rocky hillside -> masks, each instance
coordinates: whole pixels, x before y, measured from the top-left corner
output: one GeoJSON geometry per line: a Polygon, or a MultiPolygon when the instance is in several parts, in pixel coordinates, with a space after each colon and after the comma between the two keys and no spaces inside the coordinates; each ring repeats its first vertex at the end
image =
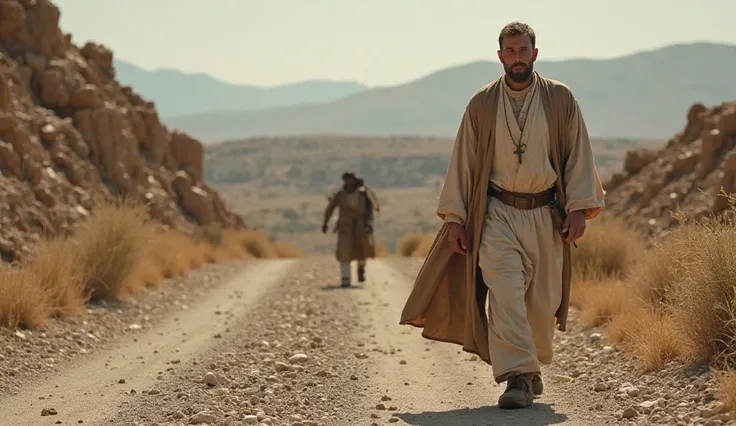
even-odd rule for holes
{"type": "Polygon", "coordinates": [[[195,226],[215,223],[225,227],[244,227],[242,220],[227,209],[222,198],[203,181],[203,147],[199,142],[183,133],[168,130],[160,121],[155,105],[139,96],[131,87],[121,85],[116,78],[112,51],[91,42],[79,47],[59,27],[60,10],[50,0],[0,0],[0,225],[2,229],[0,252],[4,261],[11,261],[31,252],[40,234],[64,235],[91,212],[97,199],[128,196],[148,203],[150,214],[167,226],[190,232],[195,226]]]}
{"type": "Polygon", "coordinates": [[[615,174],[604,184],[607,194],[608,209],[611,213],[622,216],[634,227],[651,235],[665,235],[678,224],[672,214],[678,207],[689,218],[706,219],[724,211],[729,206],[727,198],[719,195],[722,189],[727,193],[736,193],[736,102],[727,102],[709,108],[700,103],[693,104],[686,115],[686,125],[682,131],[669,140],[666,146],[660,150],[639,149],[628,152],[623,165],[623,171],[615,174]]]}

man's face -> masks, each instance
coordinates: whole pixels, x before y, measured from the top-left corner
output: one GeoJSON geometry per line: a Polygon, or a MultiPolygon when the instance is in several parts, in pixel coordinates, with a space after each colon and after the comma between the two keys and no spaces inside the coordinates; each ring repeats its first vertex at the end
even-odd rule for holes
{"type": "Polygon", "coordinates": [[[506,36],[502,42],[502,49],[498,51],[498,56],[504,67],[505,72],[512,81],[519,82],[526,81],[533,72],[533,64],[536,59],[538,52],[538,48],[532,48],[531,39],[527,34],[522,35],[506,36]]]}
{"type": "Polygon", "coordinates": [[[350,190],[357,188],[357,182],[355,179],[351,178],[345,178],[344,177],[343,182],[345,189],[350,190]]]}

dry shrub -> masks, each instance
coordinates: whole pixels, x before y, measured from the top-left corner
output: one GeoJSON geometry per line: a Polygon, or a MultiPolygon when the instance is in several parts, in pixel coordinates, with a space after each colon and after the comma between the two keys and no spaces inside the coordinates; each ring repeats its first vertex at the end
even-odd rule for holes
{"type": "MultiPolygon", "coordinates": [[[[736,223],[727,217],[704,222],[690,223],[677,213],[680,227],[668,235],[665,241],[656,243],[632,269],[623,286],[625,298],[614,303],[618,311],[606,328],[611,341],[619,342],[648,369],[657,369],[676,357],[691,362],[703,361],[732,364],[736,355],[736,265],[733,261],[736,257],[736,223]]],[[[583,317],[588,303],[601,312],[599,299],[612,299],[619,294],[608,293],[604,287],[587,284],[590,290],[579,291],[576,302],[583,305],[583,317]]],[[[590,313],[592,321],[602,316],[590,313]]],[[[736,385],[724,381],[724,387],[736,385]]]]}
{"type": "Polygon", "coordinates": [[[634,288],[638,297],[656,309],[666,309],[673,288],[685,272],[685,260],[690,256],[693,249],[688,242],[694,229],[688,228],[681,228],[673,233],[663,242],[655,242],[654,247],[643,256],[642,261],[636,264],[629,281],[634,288]]]}
{"type": "Polygon", "coordinates": [[[119,199],[111,202],[105,200],[95,206],[94,213],[76,229],[70,240],[73,245],[76,263],[85,281],[85,290],[91,299],[113,299],[125,293],[124,284],[146,255],[155,230],[148,218],[145,206],[126,199],[119,199]]]}
{"type": "Polygon", "coordinates": [[[736,412],[736,372],[730,369],[726,369],[723,371],[719,372],[715,375],[719,399],[723,402],[726,409],[732,412],[736,412]]]}
{"type": "Polygon", "coordinates": [[[572,254],[573,272],[578,279],[593,279],[601,277],[623,278],[629,274],[632,267],[645,251],[645,246],[639,234],[635,232],[622,220],[615,218],[600,218],[590,221],[582,238],[577,241],[578,247],[571,250],[572,254]]]}
{"type": "Polygon", "coordinates": [[[33,278],[45,295],[45,301],[50,314],[56,316],[71,316],[82,312],[87,301],[84,295],[85,281],[80,270],[76,266],[77,256],[65,239],[52,239],[42,238],[34,256],[22,262],[20,266],[27,275],[33,278]]]}
{"type": "Polygon", "coordinates": [[[242,259],[250,257],[244,244],[243,245],[242,237],[240,232],[224,232],[222,238],[220,245],[214,245],[213,256],[216,262],[221,262],[234,259],[242,259]]]}
{"type": "Polygon", "coordinates": [[[375,255],[377,258],[380,257],[385,257],[389,256],[389,251],[383,244],[377,243],[375,245],[375,255]]]}
{"type": "Polygon", "coordinates": [[[224,236],[224,232],[220,224],[215,223],[211,223],[203,226],[198,227],[195,233],[195,238],[201,241],[206,241],[214,246],[218,246],[222,244],[224,236]]]}
{"type": "Polygon", "coordinates": [[[608,333],[612,341],[622,343],[624,346],[646,371],[660,369],[668,362],[682,355],[681,337],[675,324],[669,316],[645,306],[637,305],[623,311],[609,324],[608,333]]]}
{"type": "Polygon", "coordinates": [[[265,233],[259,231],[249,230],[240,230],[232,232],[233,241],[237,241],[251,257],[266,259],[273,259],[278,257],[278,254],[273,244],[265,233]]]}
{"type": "Polygon", "coordinates": [[[183,275],[200,266],[204,263],[203,256],[199,244],[183,233],[176,231],[156,231],[152,236],[146,255],[136,266],[134,270],[122,286],[129,294],[134,293],[145,287],[153,287],[161,285],[165,279],[183,275]]]}
{"type": "Polygon", "coordinates": [[[411,257],[411,256],[422,257],[426,257],[429,253],[436,237],[435,234],[427,233],[409,233],[400,240],[397,245],[397,251],[400,256],[411,257]]]}
{"type": "Polygon", "coordinates": [[[0,272],[0,326],[14,328],[20,325],[30,328],[42,328],[49,313],[48,304],[45,293],[41,287],[37,278],[33,273],[25,269],[14,270],[3,268],[0,272]]]}
{"type": "Polygon", "coordinates": [[[601,280],[588,280],[576,281],[575,287],[571,293],[571,304],[581,309],[580,318],[584,325],[596,327],[606,324],[610,321],[617,315],[624,311],[631,302],[631,294],[626,284],[618,280],[610,278],[605,278],[601,280]]]}
{"type": "Polygon", "coordinates": [[[297,248],[278,242],[274,242],[273,246],[278,258],[300,258],[305,256],[305,253],[301,250],[297,248]]]}
{"type": "Polygon", "coordinates": [[[15,327],[22,324],[27,327],[42,327],[48,315],[61,316],[79,314],[90,299],[122,299],[146,287],[161,285],[164,279],[182,275],[208,262],[251,257],[297,257],[303,255],[299,250],[280,244],[272,244],[263,234],[251,231],[222,230],[219,226],[204,227],[194,239],[178,231],[160,231],[149,218],[145,206],[124,198],[112,201],[99,200],[90,216],[74,232],[69,238],[42,239],[34,256],[23,260],[13,269],[0,269],[0,326],[15,327]]]}
{"type": "Polygon", "coordinates": [[[402,237],[399,241],[397,245],[397,251],[400,256],[404,256],[406,257],[413,256],[413,254],[421,242],[422,236],[420,233],[409,233],[402,237]]]}
{"type": "Polygon", "coordinates": [[[265,233],[249,229],[223,229],[215,225],[204,227],[197,232],[197,239],[200,243],[200,247],[207,262],[215,262],[253,257],[262,259],[291,258],[303,257],[304,253],[300,250],[282,243],[272,241],[265,233]]]}
{"type": "Polygon", "coordinates": [[[733,351],[736,340],[736,260],[736,228],[732,222],[714,222],[700,224],[688,225],[689,229],[677,238],[687,237],[687,256],[683,256],[680,269],[682,274],[672,286],[668,308],[675,324],[680,331],[689,357],[695,360],[707,360],[733,351]]]}
{"type": "Polygon", "coordinates": [[[157,266],[164,278],[169,278],[183,275],[194,269],[198,268],[205,263],[201,251],[201,245],[188,236],[178,231],[171,231],[167,232],[160,232],[156,237],[152,246],[148,259],[157,266]]]}

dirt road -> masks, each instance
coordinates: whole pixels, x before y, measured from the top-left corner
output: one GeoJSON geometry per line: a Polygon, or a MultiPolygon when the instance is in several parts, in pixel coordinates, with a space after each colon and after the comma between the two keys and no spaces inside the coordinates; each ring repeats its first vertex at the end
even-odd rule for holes
{"type": "Polygon", "coordinates": [[[382,259],[369,263],[367,283],[343,290],[336,285],[337,265],[330,257],[313,259],[253,261],[234,278],[198,301],[192,301],[187,312],[173,312],[155,327],[121,340],[116,346],[66,366],[50,379],[28,384],[16,395],[0,399],[0,425],[88,424],[95,425],[174,425],[197,424],[222,425],[258,424],[289,425],[362,425],[381,424],[434,425],[529,425],[558,424],[588,425],[605,423],[584,404],[590,390],[555,384],[547,377],[546,392],[530,410],[501,411],[494,406],[504,387],[494,384],[488,367],[454,345],[423,340],[418,329],[398,325],[399,315],[420,262],[416,260],[382,259]]]}

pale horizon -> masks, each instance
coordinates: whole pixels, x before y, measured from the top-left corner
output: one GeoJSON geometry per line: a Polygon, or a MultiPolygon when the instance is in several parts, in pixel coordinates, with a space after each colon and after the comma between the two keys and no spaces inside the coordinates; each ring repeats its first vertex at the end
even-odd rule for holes
{"type": "Polygon", "coordinates": [[[467,0],[454,5],[442,0],[405,0],[400,3],[383,0],[366,3],[351,3],[332,0],[258,2],[250,0],[221,0],[205,3],[200,0],[127,0],[124,9],[110,0],[83,2],[76,0],[54,0],[61,10],[60,25],[78,46],[90,41],[103,44],[112,50],[115,58],[129,62],[145,70],[172,69],[189,74],[202,72],[226,83],[273,86],[311,80],[356,81],[372,87],[391,86],[407,82],[446,68],[479,61],[496,61],[497,35],[503,25],[514,20],[527,21],[536,31],[540,62],[579,59],[607,59],[684,43],[715,43],[736,44],[736,33],[731,30],[731,17],[736,15],[736,3],[732,0],[711,0],[707,7],[694,8],[682,0],[670,1],[664,14],[656,1],[623,0],[614,5],[593,4],[584,0],[532,1],[522,4],[495,4],[481,0],[467,0]]]}

